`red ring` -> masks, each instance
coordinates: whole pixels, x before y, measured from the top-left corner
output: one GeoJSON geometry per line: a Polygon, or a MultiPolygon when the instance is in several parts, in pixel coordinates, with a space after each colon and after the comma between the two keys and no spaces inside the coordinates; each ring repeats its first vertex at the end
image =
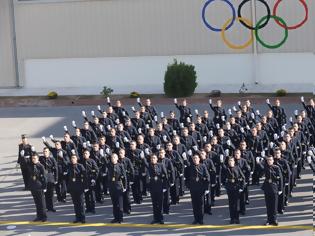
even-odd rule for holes
{"type": "MultiPolygon", "coordinates": [[[[305,24],[308,19],[308,7],[305,1],[303,0],[299,0],[305,9],[305,18],[299,23],[295,25],[291,26],[286,26],[284,25],[276,19],[275,20],[276,23],[283,28],[290,30],[292,30],[296,29],[300,27],[304,24],[305,24]]],[[[283,0],[278,0],[275,4],[273,10],[273,15],[276,16],[277,16],[277,9],[279,5],[282,1],[283,0]]]]}

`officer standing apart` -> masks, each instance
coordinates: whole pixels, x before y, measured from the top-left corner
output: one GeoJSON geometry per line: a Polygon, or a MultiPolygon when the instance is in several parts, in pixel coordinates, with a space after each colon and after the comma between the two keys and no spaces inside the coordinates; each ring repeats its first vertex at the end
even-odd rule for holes
{"type": "Polygon", "coordinates": [[[24,183],[24,190],[27,190],[28,188],[28,177],[27,168],[28,170],[25,160],[24,162],[25,157],[28,162],[31,155],[31,146],[28,142],[28,140],[26,134],[22,134],[21,137],[21,143],[19,144],[19,148],[17,164],[19,164],[21,169],[22,174],[24,183]],[[21,152],[23,150],[24,155],[22,157],[21,152]]]}
{"type": "Polygon", "coordinates": [[[272,156],[268,156],[265,162],[261,164],[259,156],[256,159],[256,161],[263,172],[265,176],[265,180],[262,186],[262,190],[264,191],[267,210],[267,221],[264,225],[271,225],[278,226],[277,218],[278,196],[282,194],[283,179],[282,176],[281,172],[280,167],[274,164],[274,159],[272,156]]]}
{"type": "Polygon", "coordinates": [[[124,168],[123,164],[118,163],[118,155],[114,153],[114,154],[111,155],[111,163],[109,166],[108,174],[109,182],[109,189],[113,207],[113,213],[114,219],[110,222],[113,223],[121,223],[123,220],[123,193],[126,191],[127,187],[127,181],[126,172],[124,168]]]}
{"type": "Polygon", "coordinates": [[[72,198],[73,203],[74,205],[75,217],[76,217],[73,223],[85,223],[84,199],[84,192],[88,192],[88,189],[86,181],[87,177],[86,175],[86,171],[83,165],[79,163],[78,162],[78,158],[76,155],[72,155],[71,158],[71,163],[68,167],[68,173],[67,171],[68,181],[68,190],[72,198]]]}

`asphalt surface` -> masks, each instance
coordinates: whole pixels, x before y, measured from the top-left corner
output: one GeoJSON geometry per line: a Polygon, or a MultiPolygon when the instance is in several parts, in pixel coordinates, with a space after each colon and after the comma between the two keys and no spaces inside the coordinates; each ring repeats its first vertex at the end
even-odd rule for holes
{"type": "MultiPolygon", "coordinates": [[[[76,119],[77,125],[84,121],[81,116],[81,110],[89,111],[96,110],[96,106],[89,106],[79,107],[74,106],[70,107],[36,107],[0,108],[0,141],[1,145],[0,154],[0,235],[109,235],[209,235],[309,235],[313,235],[313,175],[309,168],[303,171],[303,175],[296,188],[284,215],[279,216],[280,227],[268,227],[262,226],[266,219],[266,209],[262,190],[257,186],[250,186],[250,203],[247,207],[246,215],[241,217],[241,226],[229,226],[229,216],[226,193],[217,199],[212,211],[213,215],[205,215],[205,226],[194,226],[190,225],[193,220],[190,197],[188,191],[178,205],[171,207],[171,214],[165,216],[165,226],[156,225],[148,225],[152,219],[152,210],[150,197],[146,197],[144,203],[140,205],[132,205],[132,215],[124,217],[124,223],[120,225],[108,224],[112,218],[112,207],[108,197],[103,205],[97,204],[95,215],[87,214],[87,225],[77,225],[69,224],[74,218],[73,206],[69,195],[66,203],[56,203],[57,213],[48,213],[48,223],[39,223],[35,224],[30,222],[35,218],[35,208],[32,197],[29,191],[22,191],[23,183],[20,170],[15,168],[17,157],[17,150],[20,134],[26,133],[30,136],[29,140],[38,150],[42,149],[41,137],[52,134],[56,137],[61,137],[63,133],[63,126],[67,125],[71,131],[71,121],[76,119]]],[[[303,109],[299,104],[288,103],[284,105],[287,113],[292,115],[295,109],[303,109]]],[[[169,110],[176,109],[173,105],[161,105],[156,107],[167,115],[169,110]]],[[[196,104],[191,107],[200,111],[209,108],[208,104],[196,104]]],[[[267,110],[267,106],[261,105],[255,107],[263,113],[267,110]]],[[[233,105],[228,104],[227,109],[233,105]]]]}

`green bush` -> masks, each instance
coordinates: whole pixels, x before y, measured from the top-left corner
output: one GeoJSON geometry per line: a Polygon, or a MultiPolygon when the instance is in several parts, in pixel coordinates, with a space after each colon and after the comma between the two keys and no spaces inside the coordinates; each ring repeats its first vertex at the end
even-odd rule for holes
{"type": "Polygon", "coordinates": [[[102,91],[99,93],[104,97],[109,97],[113,91],[113,89],[109,87],[105,86],[104,86],[102,91]]]}
{"type": "Polygon", "coordinates": [[[140,94],[138,92],[134,91],[132,92],[131,92],[129,97],[132,98],[139,98],[140,96],[140,94]]]}
{"type": "Polygon", "coordinates": [[[284,89],[280,89],[275,92],[276,96],[281,97],[286,96],[287,95],[287,91],[284,89]]]}
{"type": "Polygon", "coordinates": [[[169,97],[184,97],[191,96],[194,92],[197,85],[196,79],[197,79],[195,68],[193,65],[189,65],[182,62],[178,63],[176,59],[175,58],[173,64],[169,64],[165,73],[164,82],[164,90],[165,94],[169,97]]]}
{"type": "Polygon", "coordinates": [[[58,97],[58,93],[54,91],[50,91],[47,95],[48,99],[56,99],[58,97]]]}

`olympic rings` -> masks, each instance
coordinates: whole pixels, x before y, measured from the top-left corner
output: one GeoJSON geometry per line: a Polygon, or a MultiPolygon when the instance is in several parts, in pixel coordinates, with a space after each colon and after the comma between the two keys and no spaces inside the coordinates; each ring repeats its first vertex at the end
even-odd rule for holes
{"type": "MultiPolygon", "coordinates": [[[[287,26],[284,20],[281,18],[277,16],[273,16],[273,15],[270,17],[282,23],[285,27],[284,26],[285,31],[285,35],[283,40],[279,43],[274,45],[270,45],[264,42],[260,37],[258,33],[258,30],[255,31],[255,35],[258,42],[263,46],[270,49],[275,49],[281,47],[286,41],[288,37],[288,31],[287,26]]],[[[258,26],[264,21],[267,16],[264,16],[266,17],[262,17],[257,23],[257,27],[258,26]]]]}
{"type": "MultiPolygon", "coordinates": [[[[240,23],[246,27],[247,28],[253,30],[261,29],[267,25],[271,17],[271,11],[269,6],[265,0],[257,0],[262,3],[266,6],[267,12],[267,14],[266,21],[258,27],[259,26],[254,27],[250,26],[245,22],[241,20],[240,23]]],[[[245,0],[243,1],[242,1],[238,8],[238,17],[242,18],[241,11],[242,7],[248,2],[252,0],[245,0]]]]}
{"type": "MultiPolygon", "coordinates": [[[[207,21],[205,16],[206,10],[209,4],[215,1],[216,0],[208,0],[205,4],[202,10],[202,18],[205,25],[211,30],[216,32],[220,32],[221,30],[222,29],[212,27],[207,21]]],[[[236,16],[235,8],[229,0],[221,0],[229,5],[232,11],[233,17],[231,23],[227,26],[225,30],[228,30],[234,23],[236,16]]]]}
{"type": "Polygon", "coordinates": [[[202,9],[202,19],[207,28],[215,32],[221,32],[221,36],[224,43],[229,47],[233,49],[243,49],[249,46],[253,41],[253,33],[251,33],[250,39],[242,45],[237,45],[233,44],[226,39],[225,32],[226,31],[231,28],[235,21],[236,20],[240,22],[243,26],[255,32],[255,36],[257,40],[263,47],[271,49],[275,49],[281,47],[285,43],[288,38],[288,30],[296,29],[304,25],[308,21],[309,10],[305,0],[298,0],[303,6],[305,10],[305,16],[303,20],[299,23],[289,27],[281,17],[277,16],[277,10],[282,0],[277,0],[274,6],[272,16],[270,8],[268,4],[265,0],[256,0],[264,4],[267,10],[267,15],[263,17],[257,22],[256,26],[252,25],[251,21],[241,16],[241,11],[242,7],[251,0],[243,0],[240,4],[237,11],[237,18],[236,15],[236,11],[233,5],[230,0],[220,0],[229,5],[232,11],[232,18],[226,21],[222,28],[216,28],[210,25],[206,19],[206,10],[209,5],[216,0],[207,0],[204,5],[202,9]],[[268,25],[270,18],[274,19],[276,23],[284,29],[285,36],[281,42],[274,45],[270,45],[264,42],[260,37],[258,31],[268,25]]]}
{"type": "MultiPolygon", "coordinates": [[[[308,13],[309,13],[307,4],[306,4],[305,0],[299,0],[299,1],[303,6],[305,10],[305,16],[303,20],[299,23],[295,25],[291,26],[286,26],[288,30],[293,30],[298,28],[304,25],[308,19],[308,13]]],[[[275,5],[273,9],[273,15],[276,16],[277,16],[277,10],[279,5],[282,1],[283,0],[278,0],[275,4],[275,5]]],[[[276,23],[282,27],[283,28],[285,27],[282,23],[275,19],[276,23]]]]}
{"type": "MultiPolygon", "coordinates": [[[[221,35],[223,41],[226,45],[232,49],[244,49],[248,47],[248,46],[252,44],[253,40],[253,34],[251,30],[250,33],[250,39],[242,45],[236,45],[231,43],[226,39],[225,34],[225,29],[228,24],[232,21],[231,17],[230,20],[229,18],[225,24],[224,24],[222,28],[221,35]]],[[[245,18],[240,17],[236,17],[237,21],[242,22],[242,21],[246,23],[247,25],[252,26],[252,22],[249,20],[245,18]]]]}

